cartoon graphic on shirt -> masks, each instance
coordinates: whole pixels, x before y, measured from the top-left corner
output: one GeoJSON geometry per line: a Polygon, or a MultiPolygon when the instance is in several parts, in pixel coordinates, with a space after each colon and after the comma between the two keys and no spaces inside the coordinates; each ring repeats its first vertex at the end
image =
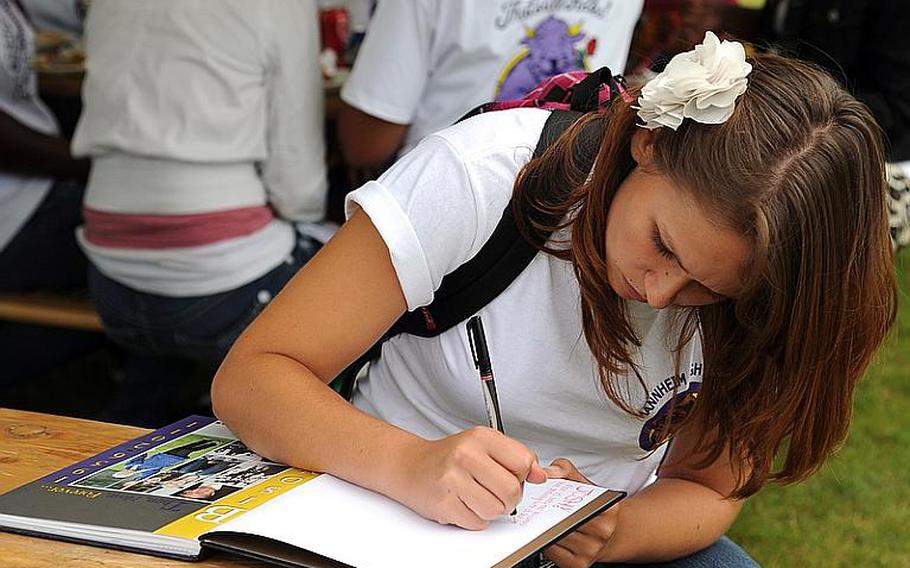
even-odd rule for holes
{"type": "Polygon", "coordinates": [[[552,76],[571,71],[588,70],[587,57],[593,54],[596,49],[596,39],[591,38],[584,47],[578,47],[579,43],[587,37],[582,31],[580,22],[571,26],[564,21],[550,15],[535,28],[526,28],[526,36],[521,42],[524,46],[518,54],[508,62],[497,83],[497,91],[495,97],[497,101],[520,99],[544,80],[552,76]]]}
{"type": "Polygon", "coordinates": [[[690,382],[686,390],[678,393],[664,404],[653,416],[645,422],[639,437],[639,446],[646,451],[653,451],[669,439],[669,430],[668,425],[676,425],[687,418],[694,408],[701,386],[701,382],[690,382]]]}

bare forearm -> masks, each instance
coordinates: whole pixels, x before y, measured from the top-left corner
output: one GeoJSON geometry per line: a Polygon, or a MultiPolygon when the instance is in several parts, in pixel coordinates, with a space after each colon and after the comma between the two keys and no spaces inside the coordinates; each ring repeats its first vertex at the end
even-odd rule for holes
{"type": "Polygon", "coordinates": [[[709,546],[725,533],[736,517],[741,507],[739,502],[726,500],[717,492],[703,485],[682,479],[662,478],[644,490],[621,503],[616,528],[607,550],[607,556],[601,560],[607,562],[655,562],[672,560],[686,556],[709,546]]]}
{"type": "Polygon", "coordinates": [[[25,174],[77,179],[84,182],[87,178],[89,167],[89,160],[72,158],[68,141],[62,138],[46,135],[31,129],[4,113],[0,112],[0,166],[3,170],[25,174]]]}
{"type": "Polygon", "coordinates": [[[404,450],[425,443],[421,439],[358,410],[339,396],[297,361],[278,354],[237,355],[232,353],[219,371],[213,386],[213,402],[217,415],[255,451],[278,461],[305,469],[327,472],[357,484],[394,497],[402,491],[400,469],[404,464],[396,456],[405,454],[404,450]]]}

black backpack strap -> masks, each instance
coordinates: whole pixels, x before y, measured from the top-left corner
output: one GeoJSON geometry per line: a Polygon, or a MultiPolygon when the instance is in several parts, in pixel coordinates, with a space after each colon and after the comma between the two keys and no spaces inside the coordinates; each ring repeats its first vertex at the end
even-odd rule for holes
{"type": "MultiPolygon", "coordinates": [[[[474,314],[505,290],[530,263],[538,251],[537,247],[523,238],[517,227],[510,198],[494,231],[477,254],[444,278],[431,304],[403,315],[388,332],[388,337],[403,333],[426,337],[430,337],[441,334],[474,314]]],[[[552,111],[545,124],[532,157],[538,158],[582,113],[571,111],[552,111]]]]}
{"type": "MultiPolygon", "coordinates": [[[[381,338],[332,382],[332,387],[348,400],[351,396],[356,375],[368,362],[380,356],[382,344],[391,337],[403,333],[426,337],[439,335],[474,314],[504,291],[530,263],[538,251],[537,247],[525,240],[519,232],[513,213],[510,198],[494,231],[476,255],[444,278],[430,305],[403,314],[381,338]]],[[[541,156],[546,150],[583,113],[572,111],[552,111],[543,128],[531,159],[541,156]]]]}
{"type": "MultiPolygon", "coordinates": [[[[333,382],[333,387],[348,400],[352,393],[356,374],[366,363],[380,356],[382,343],[393,336],[403,333],[424,337],[433,337],[444,332],[470,317],[502,293],[527,267],[539,251],[537,246],[527,241],[520,233],[513,212],[511,198],[494,230],[477,254],[444,278],[431,304],[402,315],[379,341],[375,344],[333,382]]],[[[551,112],[543,128],[532,158],[539,158],[583,112],[555,110],[551,112]]],[[[580,158],[583,164],[593,165],[601,134],[600,123],[593,123],[582,133],[583,141],[579,144],[580,158]]],[[[564,186],[550,189],[556,191],[568,191],[564,186]]]]}

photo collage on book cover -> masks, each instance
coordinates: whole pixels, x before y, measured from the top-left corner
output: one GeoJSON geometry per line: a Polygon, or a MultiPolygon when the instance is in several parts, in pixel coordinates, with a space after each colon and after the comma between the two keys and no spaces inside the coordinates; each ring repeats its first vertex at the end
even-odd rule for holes
{"type": "Polygon", "coordinates": [[[288,466],[267,461],[250,450],[238,440],[218,421],[192,433],[184,435],[147,451],[129,457],[72,484],[83,487],[212,502],[264,480],[288,468],[288,466]]]}

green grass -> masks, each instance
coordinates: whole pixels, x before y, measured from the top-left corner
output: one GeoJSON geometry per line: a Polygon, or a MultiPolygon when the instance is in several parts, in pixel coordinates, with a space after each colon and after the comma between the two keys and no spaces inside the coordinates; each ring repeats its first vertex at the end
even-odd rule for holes
{"type": "Polygon", "coordinates": [[[910,251],[905,250],[897,257],[901,301],[897,329],[858,388],[850,434],[844,446],[817,475],[800,485],[787,487],[771,485],[750,500],[729,534],[765,568],[790,567],[810,568],[861,567],[910,568],[910,251]]]}

